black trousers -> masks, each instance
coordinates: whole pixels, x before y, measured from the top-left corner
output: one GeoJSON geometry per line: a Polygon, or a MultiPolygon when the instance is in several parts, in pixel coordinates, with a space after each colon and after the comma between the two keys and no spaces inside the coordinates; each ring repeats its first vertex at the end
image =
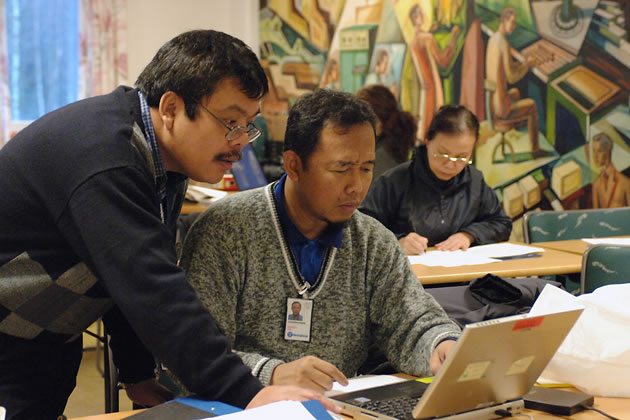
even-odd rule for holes
{"type": "Polygon", "coordinates": [[[63,413],[68,399],[76,384],[76,377],[82,357],[82,336],[69,343],[57,344],[43,343],[17,338],[0,333],[0,406],[6,407],[8,420],[40,420],[55,419],[63,413]]]}

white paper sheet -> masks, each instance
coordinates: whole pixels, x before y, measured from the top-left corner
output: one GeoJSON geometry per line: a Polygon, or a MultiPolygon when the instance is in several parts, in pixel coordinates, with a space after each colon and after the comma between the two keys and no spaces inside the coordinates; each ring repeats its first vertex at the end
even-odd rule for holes
{"type": "Polygon", "coordinates": [[[420,264],[428,266],[437,266],[452,267],[466,265],[472,265],[485,264],[499,261],[500,260],[493,259],[470,253],[460,250],[454,251],[428,251],[421,255],[409,256],[410,264],[420,264]]]}
{"type": "Polygon", "coordinates": [[[453,251],[429,251],[421,255],[409,256],[410,264],[420,264],[428,266],[436,266],[453,267],[467,265],[475,265],[491,263],[501,261],[495,258],[521,255],[539,252],[544,252],[543,248],[507,243],[498,243],[494,244],[471,247],[466,251],[459,250],[453,251]]]}
{"type": "Polygon", "coordinates": [[[509,243],[498,243],[494,244],[470,247],[465,253],[473,254],[490,258],[496,258],[521,255],[539,252],[544,252],[543,248],[536,247],[525,245],[521,245],[509,243]]]}
{"type": "Polygon", "coordinates": [[[334,381],[332,390],[326,392],[325,395],[329,397],[335,395],[343,393],[347,393],[369,388],[386,385],[393,383],[404,381],[405,379],[397,376],[389,375],[364,375],[355,377],[349,379],[349,385],[345,386],[345,387],[334,381]]]}
{"type": "Polygon", "coordinates": [[[226,196],[228,192],[220,190],[193,185],[189,185],[186,192],[186,199],[194,202],[203,203],[207,204],[217,200],[226,196]]]}
{"type": "MultiPolygon", "coordinates": [[[[220,416],[224,419],[228,420],[243,420],[247,419],[266,420],[288,419],[303,420],[315,420],[315,418],[300,402],[294,401],[281,401],[242,411],[236,413],[220,416]]],[[[212,420],[215,418],[207,418],[206,420],[212,420]]]]}
{"type": "Polygon", "coordinates": [[[582,240],[588,243],[593,244],[602,244],[623,245],[630,245],[630,238],[584,238],[582,240]]]}

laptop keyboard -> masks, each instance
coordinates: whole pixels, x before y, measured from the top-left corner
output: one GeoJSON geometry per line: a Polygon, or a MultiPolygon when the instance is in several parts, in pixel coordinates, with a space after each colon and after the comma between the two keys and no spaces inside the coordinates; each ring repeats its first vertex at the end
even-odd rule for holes
{"type": "Polygon", "coordinates": [[[354,404],[364,409],[370,410],[375,412],[402,419],[409,418],[412,411],[418,402],[420,398],[412,398],[408,396],[401,397],[384,400],[369,401],[361,404],[354,404]]]}

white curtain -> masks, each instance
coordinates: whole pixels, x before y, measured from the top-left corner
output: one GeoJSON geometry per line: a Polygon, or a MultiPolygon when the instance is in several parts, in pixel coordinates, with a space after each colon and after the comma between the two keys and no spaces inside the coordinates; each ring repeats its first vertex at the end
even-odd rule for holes
{"type": "Polygon", "coordinates": [[[2,0],[0,3],[0,148],[9,140],[10,136],[9,121],[10,123],[10,102],[8,82],[8,66],[7,45],[6,32],[5,9],[5,2],[2,0]]]}
{"type": "Polygon", "coordinates": [[[80,0],[80,66],[79,97],[81,98],[104,94],[109,92],[119,85],[128,83],[128,68],[126,35],[127,37],[127,7],[126,0],[80,0]]]}

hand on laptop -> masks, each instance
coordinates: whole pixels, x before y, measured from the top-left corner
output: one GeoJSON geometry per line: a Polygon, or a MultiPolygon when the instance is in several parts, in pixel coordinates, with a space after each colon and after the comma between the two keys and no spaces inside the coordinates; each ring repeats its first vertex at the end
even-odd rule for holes
{"type": "Polygon", "coordinates": [[[296,385],[322,393],[331,389],[334,381],[338,382],[342,385],[346,386],[348,382],[344,374],[333,365],[325,361],[313,356],[307,356],[291,362],[279,365],[274,369],[271,380],[271,385],[296,385]]]}
{"type": "Polygon", "coordinates": [[[272,385],[264,388],[257,394],[254,397],[247,406],[246,409],[252,408],[279,401],[291,400],[296,401],[302,401],[317,400],[328,410],[338,414],[341,412],[341,408],[334,404],[333,401],[325,397],[320,393],[300,387],[287,385],[272,385]]]}
{"type": "Polygon", "coordinates": [[[433,374],[437,374],[438,371],[451,350],[455,346],[456,342],[455,340],[448,339],[439,343],[435,349],[430,359],[430,368],[433,374]]]}

